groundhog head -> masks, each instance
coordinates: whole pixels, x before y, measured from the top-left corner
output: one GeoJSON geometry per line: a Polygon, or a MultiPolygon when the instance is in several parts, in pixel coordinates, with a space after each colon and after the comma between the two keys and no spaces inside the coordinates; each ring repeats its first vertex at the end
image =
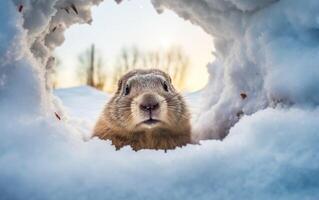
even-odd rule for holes
{"type": "Polygon", "coordinates": [[[190,135],[189,114],[183,99],[175,89],[172,84],[171,79],[168,74],[156,69],[150,70],[134,70],[124,75],[118,82],[118,88],[113,98],[109,101],[101,118],[97,124],[95,130],[95,135],[103,139],[111,139],[115,145],[121,146],[126,145],[137,146],[141,148],[161,148],[162,145],[166,149],[174,148],[181,145],[179,141],[171,141],[181,139],[179,137],[183,138],[183,144],[189,139],[190,135]],[[114,140],[121,140],[121,145],[117,144],[120,142],[114,140]],[[165,139],[164,145],[162,144],[165,139]]]}

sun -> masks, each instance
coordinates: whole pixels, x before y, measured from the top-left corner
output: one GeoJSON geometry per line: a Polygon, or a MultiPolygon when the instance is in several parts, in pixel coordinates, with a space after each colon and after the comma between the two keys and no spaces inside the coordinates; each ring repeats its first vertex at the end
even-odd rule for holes
{"type": "Polygon", "coordinates": [[[159,43],[161,48],[166,49],[167,49],[172,46],[172,39],[167,37],[162,37],[164,38],[161,38],[159,42],[161,43],[159,43]]]}

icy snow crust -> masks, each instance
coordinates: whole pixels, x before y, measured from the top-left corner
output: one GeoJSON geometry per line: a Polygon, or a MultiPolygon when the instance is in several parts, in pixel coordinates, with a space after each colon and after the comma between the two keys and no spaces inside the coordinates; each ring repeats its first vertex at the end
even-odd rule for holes
{"type": "MultiPolygon", "coordinates": [[[[90,21],[90,7],[100,1],[72,0],[49,0],[45,1],[17,0],[0,2],[0,176],[0,199],[319,199],[319,107],[318,29],[319,23],[319,0],[283,0],[279,1],[267,0],[260,1],[244,0],[152,0],[159,12],[164,8],[172,9],[180,15],[201,26],[215,38],[217,61],[209,65],[211,80],[204,92],[204,106],[196,123],[200,138],[218,138],[232,126],[227,137],[222,141],[204,141],[201,146],[194,145],[168,152],[146,150],[136,153],[127,148],[118,152],[107,142],[94,139],[84,143],[81,128],[86,125],[66,116],[85,114],[85,104],[82,110],[75,111],[67,108],[62,121],[57,120],[53,113],[64,111],[60,100],[51,96],[47,83],[46,72],[52,68],[51,51],[63,42],[63,31],[73,23],[84,23],[90,21]],[[68,14],[63,8],[72,4],[76,5],[78,14],[70,9],[68,14]],[[246,114],[237,123],[236,113],[241,110],[246,114]],[[244,101],[239,97],[242,92],[248,95],[244,101]]],[[[93,94],[94,98],[87,109],[95,108],[95,104],[102,104],[102,99],[93,94]]],[[[57,91],[57,95],[68,104],[68,94],[57,91]]],[[[68,91],[71,96],[81,99],[82,91],[68,91]]]]}

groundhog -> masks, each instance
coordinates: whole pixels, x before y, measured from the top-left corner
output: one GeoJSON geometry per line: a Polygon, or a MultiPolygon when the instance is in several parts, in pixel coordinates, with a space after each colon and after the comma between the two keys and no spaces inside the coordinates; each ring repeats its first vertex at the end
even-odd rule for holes
{"type": "Polygon", "coordinates": [[[107,104],[95,127],[93,135],[104,140],[111,140],[117,150],[127,145],[131,146],[133,150],[137,151],[141,149],[162,149],[167,150],[183,146],[191,142],[191,134],[190,115],[182,96],[177,92],[173,86],[169,75],[162,71],[156,69],[142,70],[132,70],[125,75],[118,81],[118,88],[115,94],[107,104]]]}

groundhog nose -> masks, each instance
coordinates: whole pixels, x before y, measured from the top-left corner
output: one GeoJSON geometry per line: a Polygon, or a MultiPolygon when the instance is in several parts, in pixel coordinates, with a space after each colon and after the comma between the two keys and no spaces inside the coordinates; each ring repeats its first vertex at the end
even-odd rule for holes
{"type": "Polygon", "coordinates": [[[159,107],[159,103],[149,103],[147,104],[142,104],[140,105],[140,109],[144,111],[153,111],[158,109],[159,107]]]}
{"type": "Polygon", "coordinates": [[[154,111],[158,109],[159,107],[159,103],[154,96],[150,95],[145,95],[140,105],[140,109],[144,111],[154,111]]]}

